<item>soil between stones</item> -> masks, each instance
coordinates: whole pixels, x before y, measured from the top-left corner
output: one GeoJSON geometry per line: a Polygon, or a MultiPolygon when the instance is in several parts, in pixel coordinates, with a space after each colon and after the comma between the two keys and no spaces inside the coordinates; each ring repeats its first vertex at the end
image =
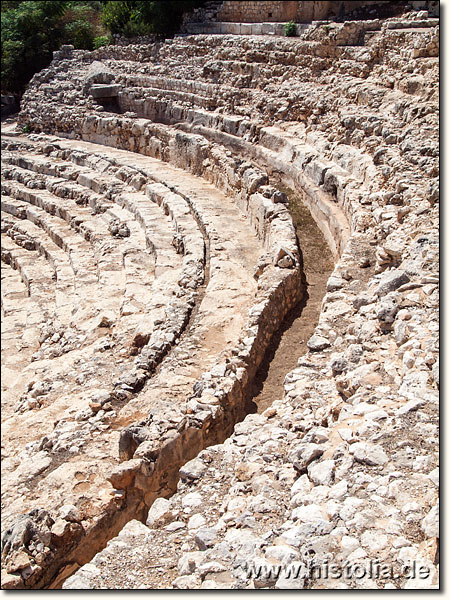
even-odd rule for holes
{"type": "Polygon", "coordinates": [[[255,377],[251,391],[251,404],[248,411],[262,413],[278,398],[283,397],[283,385],[286,374],[295,368],[299,359],[307,350],[306,342],[313,334],[320,315],[322,299],[325,294],[327,280],[334,267],[333,257],[322,233],[307,208],[296,193],[277,182],[277,187],[288,195],[290,212],[300,241],[300,248],[303,264],[303,275],[306,288],[306,294],[302,301],[288,314],[277,333],[273,336],[273,340],[255,377]]]}

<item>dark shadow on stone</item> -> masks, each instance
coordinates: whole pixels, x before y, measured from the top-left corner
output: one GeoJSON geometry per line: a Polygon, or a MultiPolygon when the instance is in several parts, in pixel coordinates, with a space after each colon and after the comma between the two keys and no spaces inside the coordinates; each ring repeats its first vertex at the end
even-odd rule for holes
{"type": "Polygon", "coordinates": [[[279,328],[273,336],[270,344],[251,384],[248,391],[248,396],[245,408],[246,414],[258,412],[258,406],[253,400],[262,390],[268,374],[271,363],[279,346],[284,333],[289,330],[296,319],[300,318],[309,298],[307,290],[307,284],[303,273],[302,280],[302,284],[305,289],[303,297],[299,303],[289,311],[279,328]]]}
{"type": "Polygon", "coordinates": [[[121,108],[117,97],[110,97],[106,98],[96,98],[95,101],[98,104],[104,107],[106,113],[107,112],[118,114],[123,114],[124,111],[121,108]]]}

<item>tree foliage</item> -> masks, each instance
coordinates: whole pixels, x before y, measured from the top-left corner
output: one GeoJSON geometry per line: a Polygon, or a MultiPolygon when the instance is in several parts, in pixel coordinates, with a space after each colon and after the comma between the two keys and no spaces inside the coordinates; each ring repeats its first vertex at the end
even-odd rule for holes
{"type": "Polygon", "coordinates": [[[103,14],[103,23],[113,33],[118,33],[128,36],[153,34],[172,35],[178,28],[184,13],[205,3],[201,1],[172,0],[150,1],[131,0],[122,2],[110,1],[106,2],[103,14]]]}
{"type": "Polygon", "coordinates": [[[48,65],[52,56],[52,51],[58,47],[63,41],[63,27],[61,21],[67,3],[58,1],[26,1],[20,3],[17,7],[3,12],[1,16],[2,28],[1,34],[2,50],[1,68],[2,72],[2,89],[12,92],[21,92],[33,74],[48,65]]]}
{"type": "Polygon", "coordinates": [[[1,72],[2,78],[2,91],[21,94],[34,73],[48,66],[52,59],[53,52],[63,44],[73,44],[75,48],[90,50],[109,42],[109,33],[121,34],[128,37],[151,34],[172,35],[179,26],[183,13],[205,2],[186,0],[138,1],[37,1],[1,1],[2,45],[1,72]]]}
{"type": "Polygon", "coordinates": [[[42,1],[2,2],[1,24],[2,56],[1,61],[2,91],[21,94],[32,75],[50,64],[53,52],[63,44],[73,44],[76,49],[94,49],[93,41],[96,36],[105,33],[101,20],[103,2],[60,1],[59,0],[42,1]]]}
{"type": "Polygon", "coordinates": [[[2,13],[7,11],[13,9],[17,8],[21,3],[21,1],[5,1],[1,0],[1,11],[2,13]]]}

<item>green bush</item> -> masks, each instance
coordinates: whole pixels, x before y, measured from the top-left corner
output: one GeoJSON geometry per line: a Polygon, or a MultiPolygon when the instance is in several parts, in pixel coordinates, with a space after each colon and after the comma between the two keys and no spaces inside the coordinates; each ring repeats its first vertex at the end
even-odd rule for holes
{"type": "Polygon", "coordinates": [[[75,48],[90,50],[110,43],[109,33],[116,33],[131,37],[141,35],[156,34],[168,36],[177,31],[184,13],[204,4],[204,0],[116,1],[60,1],[56,0],[42,1],[25,0],[21,2],[1,1],[1,20],[2,24],[1,37],[2,46],[1,67],[2,92],[22,94],[28,82],[35,73],[45,68],[50,64],[54,51],[59,49],[62,44],[72,44],[75,48]]]}
{"type": "Polygon", "coordinates": [[[106,2],[103,13],[102,22],[112,33],[118,33],[130,37],[138,35],[158,34],[168,36],[173,34],[178,28],[184,13],[204,4],[204,1],[187,1],[174,0],[146,1],[132,0],[123,2],[111,1],[106,2]]]}
{"type": "Polygon", "coordinates": [[[2,28],[1,32],[2,44],[2,56],[1,60],[2,78],[2,91],[21,93],[27,83],[34,73],[48,66],[52,58],[52,52],[60,47],[64,40],[62,18],[67,2],[49,1],[23,1],[16,7],[1,13],[2,28]]]}
{"type": "Polygon", "coordinates": [[[73,45],[77,49],[83,49],[92,50],[94,37],[104,33],[100,28],[102,5],[100,2],[71,1],[67,3],[67,7],[62,19],[65,24],[64,29],[64,43],[73,45]]]}
{"type": "Polygon", "coordinates": [[[106,33],[101,24],[101,14],[103,7],[102,2],[62,1],[40,1],[1,2],[1,35],[2,47],[1,66],[2,92],[22,94],[33,74],[50,65],[54,51],[59,49],[62,44],[72,44],[79,49],[92,49],[94,37],[106,33]]]}
{"type": "Polygon", "coordinates": [[[131,18],[133,9],[133,5],[137,2],[126,2],[108,1],[104,7],[102,17],[102,23],[113,33],[122,33],[126,25],[131,18]]]}
{"type": "Polygon", "coordinates": [[[296,24],[294,21],[290,21],[284,25],[284,31],[286,36],[289,37],[295,37],[297,34],[297,29],[296,24]]]}
{"type": "Polygon", "coordinates": [[[65,43],[73,45],[76,49],[84,49],[91,50],[93,49],[94,33],[93,27],[88,21],[80,20],[76,20],[65,25],[64,31],[65,43]]]}
{"type": "Polygon", "coordinates": [[[111,39],[110,36],[104,35],[105,36],[100,36],[93,39],[93,49],[97,49],[101,47],[109,45],[111,43],[111,39]]]}
{"type": "Polygon", "coordinates": [[[1,11],[2,13],[7,11],[13,9],[17,8],[21,2],[19,1],[12,1],[2,0],[1,3],[1,11]]]}

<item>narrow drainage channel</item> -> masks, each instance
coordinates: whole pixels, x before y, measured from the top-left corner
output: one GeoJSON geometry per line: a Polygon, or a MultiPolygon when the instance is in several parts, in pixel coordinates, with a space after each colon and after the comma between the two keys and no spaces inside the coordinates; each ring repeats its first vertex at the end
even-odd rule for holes
{"type": "MultiPolygon", "coordinates": [[[[321,232],[312,217],[309,211],[294,191],[278,185],[288,196],[290,210],[300,242],[303,267],[303,276],[306,287],[306,294],[300,303],[290,311],[279,330],[275,333],[261,365],[248,392],[246,406],[246,413],[263,411],[283,395],[283,384],[286,374],[296,367],[298,359],[307,349],[306,343],[316,327],[320,313],[322,299],[326,290],[326,283],[334,264],[332,255],[321,232]]],[[[53,583],[45,587],[52,589],[60,589],[68,575],[53,578],[53,583]]],[[[137,514],[133,517],[130,510],[129,517],[142,520],[142,516],[137,514]]],[[[175,486],[172,493],[176,492],[175,486]]],[[[97,552],[103,548],[99,547],[97,552]]]]}
{"type": "Polygon", "coordinates": [[[277,187],[288,195],[289,207],[299,241],[303,265],[303,275],[306,291],[304,298],[291,310],[274,336],[254,379],[250,393],[253,411],[260,413],[267,409],[275,400],[281,398],[284,393],[283,385],[285,376],[297,366],[298,358],[307,351],[306,343],[313,334],[320,315],[322,299],[325,294],[327,280],[334,267],[333,257],[322,233],[306,207],[296,192],[277,183],[277,187]]]}

